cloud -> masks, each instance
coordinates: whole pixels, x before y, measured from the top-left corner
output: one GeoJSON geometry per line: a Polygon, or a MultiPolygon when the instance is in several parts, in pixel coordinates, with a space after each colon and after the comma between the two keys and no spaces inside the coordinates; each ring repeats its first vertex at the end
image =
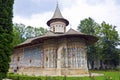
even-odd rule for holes
{"type": "Polygon", "coordinates": [[[83,20],[84,18],[91,17],[98,23],[102,23],[100,22],[105,21],[106,23],[110,23],[110,24],[118,26],[117,29],[119,32],[120,35],[120,20],[119,22],[120,17],[119,15],[120,13],[119,8],[120,10],[120,6],[115,4],[116,3],[112,0],[106,0],[103,2],[102,2],[99,4],[96,2],[94,6],[93,4],[92,7],[88,2],[87,4],[87,0],[86,1],[84,0],[85,1],[80,0],[76,0],[76,3],[78,3],[73,6],[69,8],[64,8],[63,13],[64,16],[69,20],[71,24],[74,29],[77,29],[77,27],[80,22],[80,20],[83,20]],[[97,3],[98,5],[96,5],[97,3]]]}
{"type": "Polygon", "coordinates": [[[24,17],[29,18],[33,15],[41,13],[43,14],[44,12],[48,12],[53,10],[55,5],[52,4],[56,4],[55,1],[56,0],[15,0],[14,7],[14,15],[17,16],[15,15],[24,17]]]}
{"type": "MultiPolygon", "coordinates": [[[[97,23],[101,23],[103,21],[107,22],[105,23],[110,23],[110,24],[118,26],[117,29],[119,32],[120,35],[120,19],[119,21],[120,17],[119,15],[120,13],[120,5],[118,5],[116,4],[117,0],[102,0],[104,2],[101,2],[101,0],[74,0],[75,1],[71,0],[58,0],[59,4],[62,14],[64,17],[65,18],[70,21],[71,27],[69,24],[68,28],[73,27],[71,28],[77,29],[77,27],[80,23],[80,20],[84,20],[82,19],[90,17],[93,18],[97,23]]],[[[13,22],[20,23],[24,23],[22,24],[29,25],[38,27],[42,27],[40,26],[47,28],[46,22],[53,16],[54,10],[52,11],[46,11],[43,13],[37,13],[31,14],[29,18],[22,16],[20,16],[16,14],[15,15],[13,19],[13,22]]],[[[47,5],[46,7],[48,7],[54,4],[49,4],[51,5],[47,5]]],[[[53,8],[55,9],[55,5],[53,8]]],[[[36,0],[39,1],[41,0],[36,0]]],[[[48,0],[46,0],[44,0],[46,1],[48,0]]],[[[42,4],[41,2],[40,4],[42,4]]],[[[50,1],[52,0],[49,0],[50,1]]]]}
{"type": "Polygon", "coordinates": [[[30,26],[28,25],[35,27],[41,27],[48,28],[48,25],[47,27],[46,22],[51,18],[50,14],[51,15],[53,14],[50,12],[46,12],[48,13],[38,14],[33,15],[29,18],[25,18],[20,16],[15,16],[13,20],[14,23],[21,23],[27,25],[25,26],[30,26]]]}

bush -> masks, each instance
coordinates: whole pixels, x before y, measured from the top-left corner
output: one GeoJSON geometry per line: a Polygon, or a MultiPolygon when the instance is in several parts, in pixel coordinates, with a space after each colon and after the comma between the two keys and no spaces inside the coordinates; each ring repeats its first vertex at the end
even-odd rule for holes
{"type": "Polygon", "coordinates": [[[116,71],[120,71],[120,66],[117,67],[113,69],[116,71]]]}

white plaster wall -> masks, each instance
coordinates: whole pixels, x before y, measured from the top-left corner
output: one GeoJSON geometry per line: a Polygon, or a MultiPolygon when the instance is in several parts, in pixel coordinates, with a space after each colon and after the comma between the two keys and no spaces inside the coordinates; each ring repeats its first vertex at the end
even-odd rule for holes
{"type": "Polygon", "coordinates": [[[67,32],[63,29],[67,26],[66,25],[64,22],[57,21],[59,22],[54,22],[50,24],[50,30],[54,32],[57,32],[62,33],[67,32]]]}

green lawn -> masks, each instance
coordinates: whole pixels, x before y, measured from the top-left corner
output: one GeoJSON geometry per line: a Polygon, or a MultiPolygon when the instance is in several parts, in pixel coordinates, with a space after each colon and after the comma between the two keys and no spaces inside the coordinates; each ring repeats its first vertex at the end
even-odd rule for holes
{"type": "Polygon", "coordinates": [[[14,80],[120,80],[120,72],[116,71],[91,71],[89,72],[96,73],[101,73],[105,75],[103,76],[98,76],[84,77],[59,77],[61,76],[55,77],[42,77],[28,76],[22,75],[12,74],[8,74],[8,78],[10,78],[14,80]]]}
{"type": "MultiPolygon", "coordinates": [[[[92,71],[90,72],[97,73],[101,73],[105,75],[103,76],[98,76],[94,77],[95,79],[96,80],[120,80],[120,72],[118,71],[92,71]]],[[[88,80],[89,80],[89,79],[88,78],[88,80]]]]}

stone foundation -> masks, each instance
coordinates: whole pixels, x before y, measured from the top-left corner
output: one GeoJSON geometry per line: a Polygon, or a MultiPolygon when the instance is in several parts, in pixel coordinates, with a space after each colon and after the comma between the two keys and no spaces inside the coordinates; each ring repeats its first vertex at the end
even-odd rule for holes
{"type": "MultiPolygon", "coordinates": [[[[64,68],[60,69],[54,68],[42,68],[36,67],[32,68],[34,67],[28,67],[30,68],[26,68],[22,69],[24,68],[19,69],[16,73],[25,75],[29,75],[32,76],[30,75],[35,76],[63,76],[67,75],[65,76],[70,75],[68,76],[72,75],[70,76],[74,75],[77,75],[88,74],[88,71],[84,69],[74,69],[64,68]]],[[[13,72],[11,68],[10,73],[12,71],[13,72]]]]}

